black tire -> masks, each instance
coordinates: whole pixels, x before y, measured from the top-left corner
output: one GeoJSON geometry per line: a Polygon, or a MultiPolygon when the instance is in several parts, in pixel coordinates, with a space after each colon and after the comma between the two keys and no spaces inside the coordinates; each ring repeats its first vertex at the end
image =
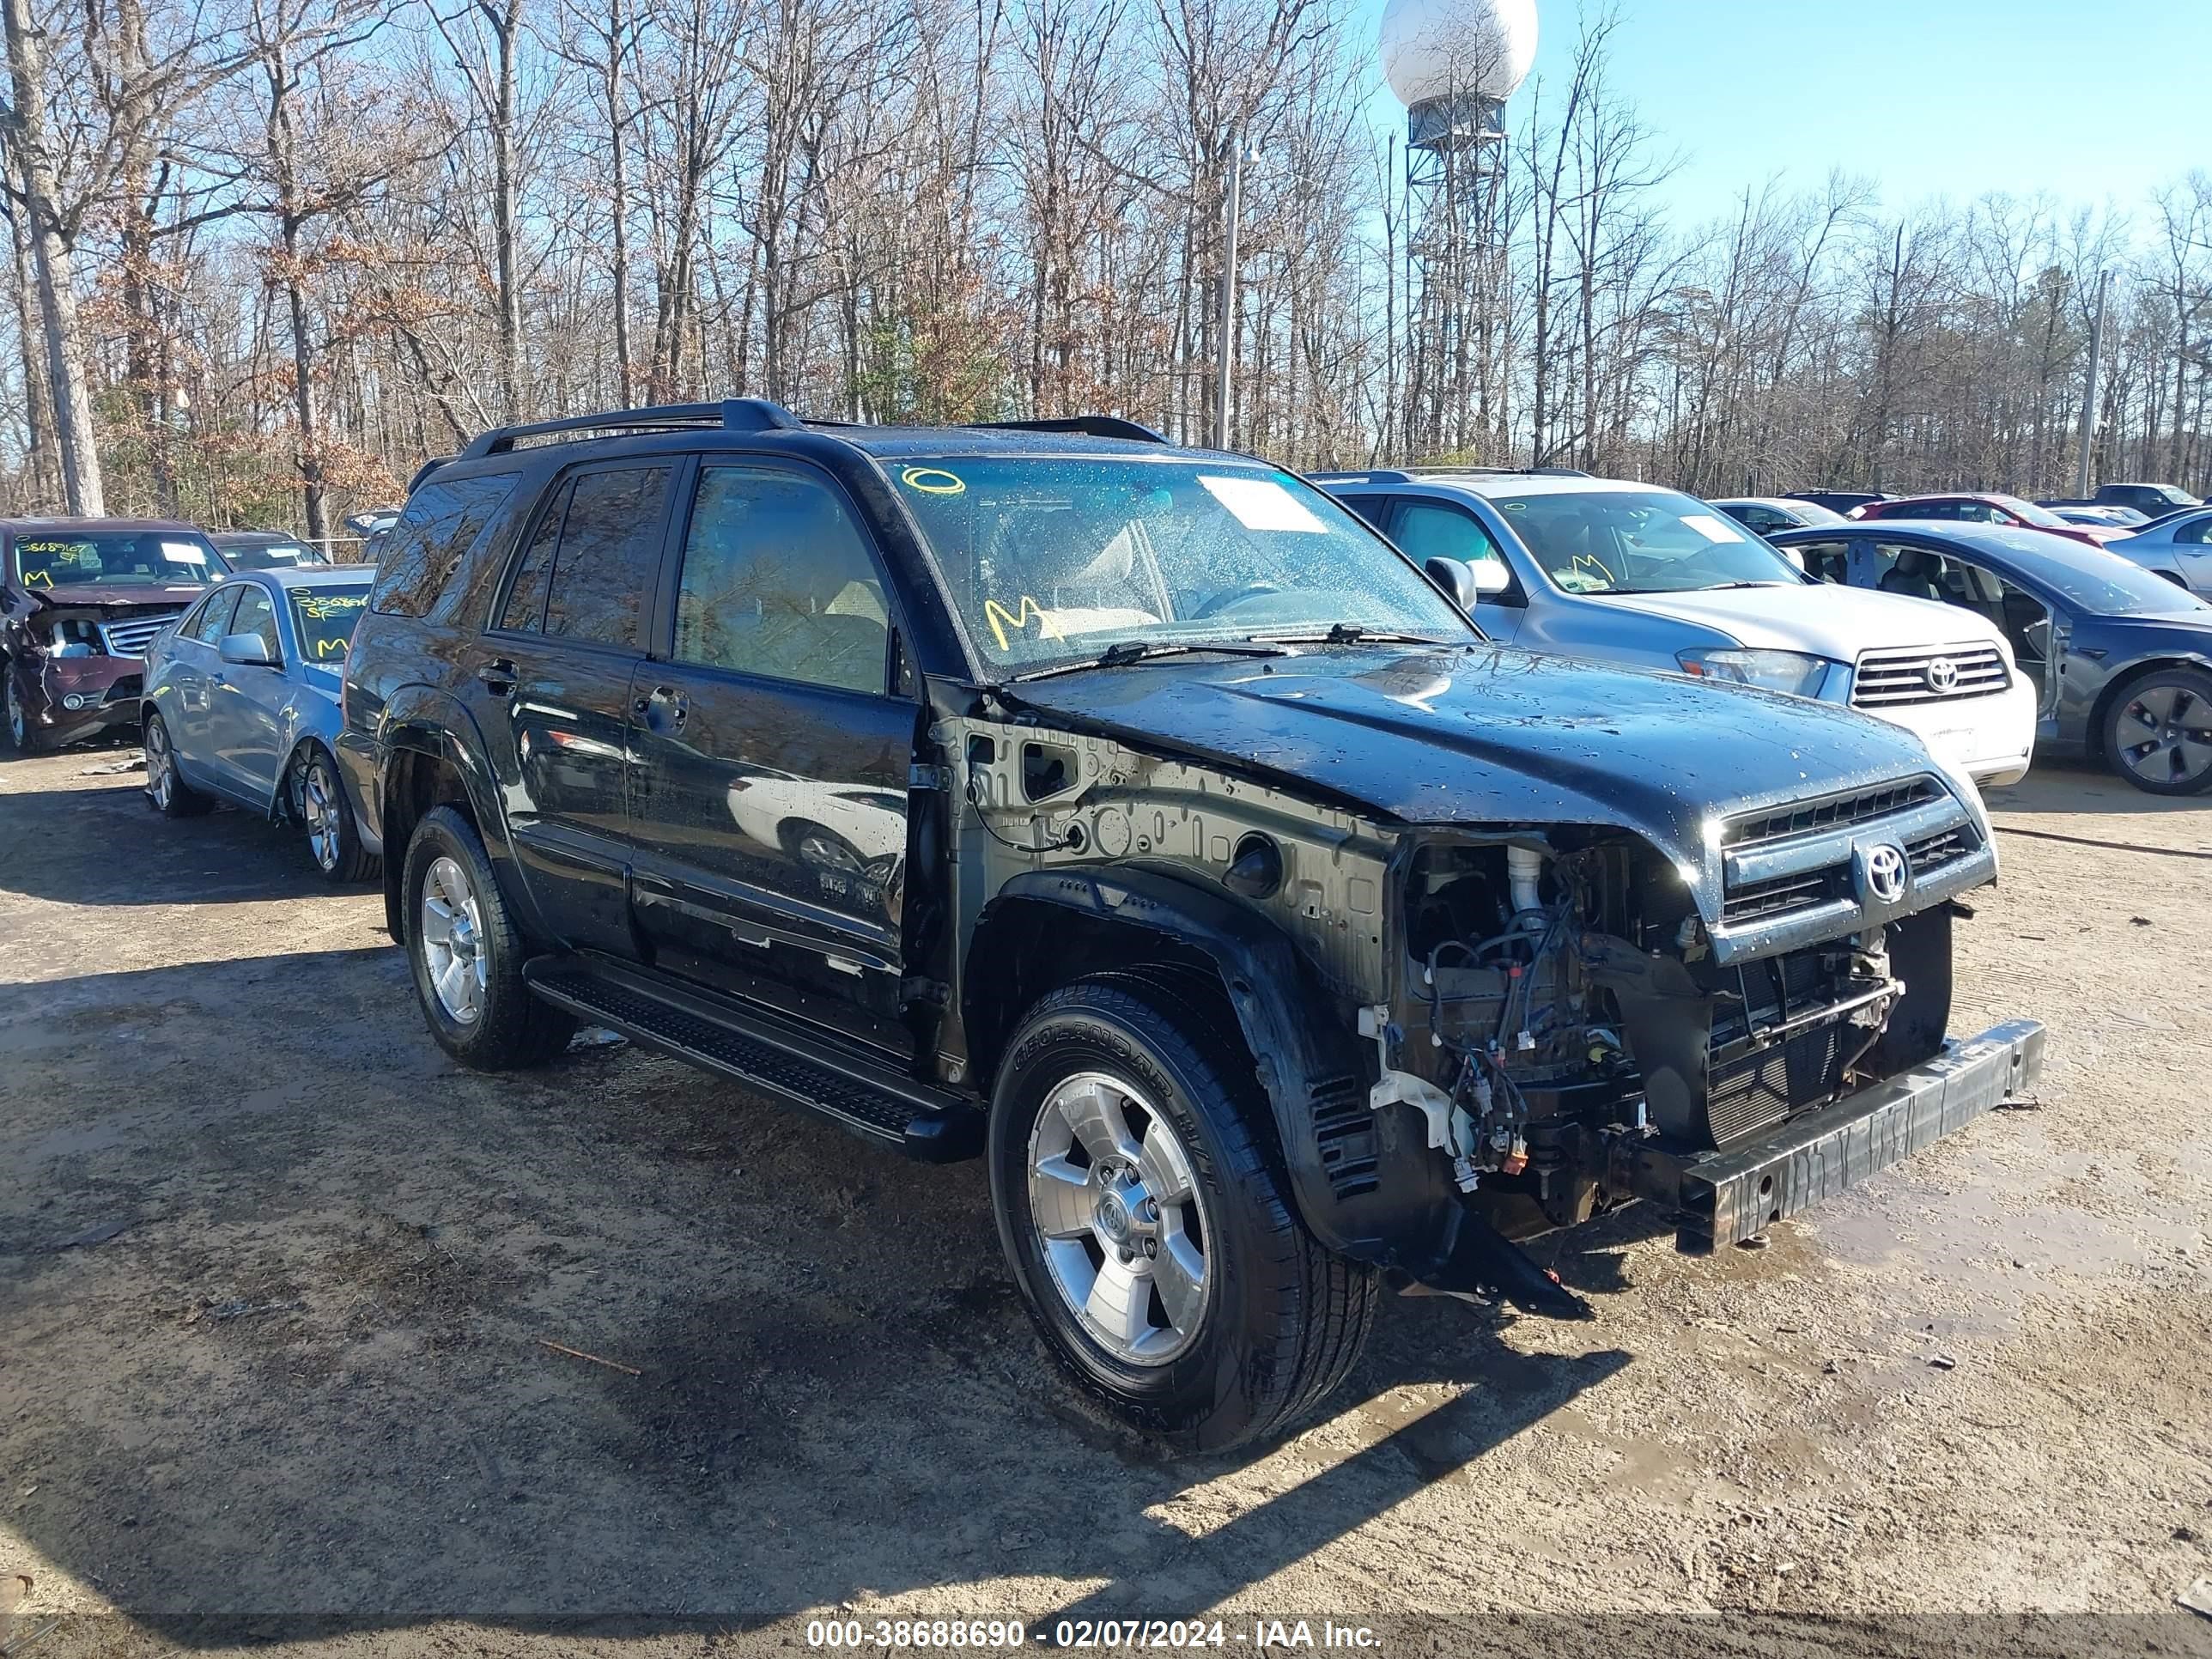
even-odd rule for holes
{"type": "Polygon", "coordinates": [[[0,754],[13,757],[29,757],[43,752],[35,728],[32,726],[15,680],[15,664],[9,659],[0,657],[0,754]]]}
{"type": "Polygon", "coordinates": [[[531,994],[521,975],[529,947],[510,917],[478,833],[462,813],[448,805],[433,808],[417,824],[407,848],[401,890],[409,964],[426,1018],[439,1044],[459,1062],[477,1071],[500,1072],[541,1064],[565,1048],[577,1025],[573,1017],[531,994]],[[424,924],[424,892],[433,869],[449,860],[466,884],[475,905],[471,963],[481,954],[480,1007],[473,1018],[462,1018],[450,1012],[433,981],[424,924]]]}
{"type": "Polygon", "coordinates": [[[2106,762],[2121,778],[2149,793],[2172,796],[2194,795],[2212,788],[2212,675],[2194,668],[2177,665],[2151,669],[2115,693],[2106,713],[2102,738],[2106,762]]]}
{"type": "Polygon", "coordinates": [[[1280,1431],[1340,1384],[1357,1360],[1372,1321],[1377,1284],[1374,1270],[1327,1251],[1298,1219],[1249,1060],[1188,1020],[1163,1012],[1174,1000],[1146,982],[1109,978],[1084,981],[1041,999],[1012,1036],[993,1095],[988,1149],[994,1206],[1002,1243],[1025,1304],[1053,1354],[1074,1382],[1133,1428],[1182,1453],[1217,1452],[1280,1431]],[[1030,1194],[1031,1143],[1054,1091],[1086,1072],[1127,1078],[1167,1122],[1181,1142],[1206,1222],[1204,1313],[1184,1347],[1158,1364],[1135,1364],[1102,1342],[1085,1323],[1047,1259],[1030,1194]]]}
{"type": "Polygon", "coordinates": [[[145,717],[142,737],[148,765],[144,793],[149,805],[166,818],[179,819],[201,817],[211,811],[216,803],[212,798],[196,790],[184,781],[175,765],[173,744],[161,715],[150,711],[145,717]]]}
{"type": "Polygon", "coordinates": [[[295,769],[293,793],[295,818],[306,834],[310,858],[326,880],[336,885],[356,884],[380,875],[381,859],[365,851],[336,760],[320,744],[309,744],[295,769]]]}

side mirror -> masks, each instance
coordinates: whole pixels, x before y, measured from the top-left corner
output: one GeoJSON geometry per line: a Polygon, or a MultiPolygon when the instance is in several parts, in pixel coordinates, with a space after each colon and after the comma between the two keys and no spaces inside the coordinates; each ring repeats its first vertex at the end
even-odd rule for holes
{"type": "Polygon", "coordinates": [[[1428,559],[1424,567],[1428,576],[1445,591],[1462,611],[1471,611],[1478,601],[1480,593],[1476,573],[1463,562],[1439,556],[1428,559]]]}
{"type": "Polygon", "coordinates": [[[1485,597],[1503,594],[1511,589],[1512,579],[1510,571],[1502,560],[1492,558],[1473,562],[1470,566],[1478,595],[1485,597]]]}
{"type": "Polygon", "coordinates": [[[220,659],[226,664],[237,665],[281,668],[282,663],[271,655],[266,644],[259,635],[252,634],[237,634],[223,636],[219,647],[220,659]]]}

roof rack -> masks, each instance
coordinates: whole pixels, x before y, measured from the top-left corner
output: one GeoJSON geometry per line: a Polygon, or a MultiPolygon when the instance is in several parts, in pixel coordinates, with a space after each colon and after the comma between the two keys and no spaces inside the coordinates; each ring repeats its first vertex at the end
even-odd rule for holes
{"type": "Polygon", "coordinates": [[[1166,445],[1170,441],[1158,430],[1120,417],[1096,415],[1081,415],[1066,417],[973,422],[975,428],[993,430],[1018,430],[1070,434],[1166,445]]]}
{"type": "Polygon", "coordinates": [[[804,429],[804,422],[780,404],[765,398],[741,398],[708,403],[655,406],[495,428],[477,434],[456,459],[465,460],[510,452],[522,441],[536,438],[571,436],[598,432],[676,430],[704,426],[743,432],[804,429]]]}

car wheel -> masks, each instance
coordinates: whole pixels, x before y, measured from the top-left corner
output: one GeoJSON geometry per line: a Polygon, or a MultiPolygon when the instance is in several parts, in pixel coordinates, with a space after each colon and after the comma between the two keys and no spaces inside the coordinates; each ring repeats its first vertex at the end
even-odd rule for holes
{"type": "Polygon", "coordinates": [[[2106,712],[2104,736],[2105,751],[2111,766],[2126,781],[2149,793],[2167,795],[2196,794],[2212,787],[2212,676],[2198,670],[2178,666],[2154,670],[2123,689],[2106,712]]]}
{"type": "Polygon", "coordinates": [[[216,802],[185,782],[178,770],[173,743],[163,720],[158,713],[149,713],[146,717],[141,738],[146,763],[145,796],[151,806],[167,818],[183,818],[202,816],[211,810],[216,802]]]}
{"type": "Polygon", "coordinates": [[[527,946],[511,919],[477,830],[461,813],[448,805],[434,808],[418,824],[409,843],[402,885],[409,957],[416,988],[434,1037],[453,1059],[476,1070],[501,1071],[540,1063],[565,1048],[577,1022],[532,994],[521,976],[527,946]]]}
{"type": "Polygon", "coordinates": [[[358,884],[378,874],[381,860],[364,850],[354,816],[339,777],[336,762],[319,744],[309,748],[297,768],[295,796],[297,818],[306,831],[310,855],[325,878],[335,884],[358,884]]]}
{"type": "Polygon", "coordinates": [[[20,757],[33,756],[41,750],[17,684],[12,662],[0,658],[0,744],[3,744],[8,754],[20,757]]]}
{"type": "Polygon", "coordinates": [[[1376,1294],[1373,1271],[1323,1249],[1297,1217],[1248,1060],[1218,1052],[1197,1023],[1164,1012],[1158,987],[1093,979],[1046,996],[1029,1012],[1009,1044],[993,1097],[989,1151],[994,1215],[1022,1297],[1049,1348],[1073,1380],[1133,1427],[1182,1451],[1217,1451],[1277,1431],[1342,1382],[1364,1341],[1376,1294]]]}

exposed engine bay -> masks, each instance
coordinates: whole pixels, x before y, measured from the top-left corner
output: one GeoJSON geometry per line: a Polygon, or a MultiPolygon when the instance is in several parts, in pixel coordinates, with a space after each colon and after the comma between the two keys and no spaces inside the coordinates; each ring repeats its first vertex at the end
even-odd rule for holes
{"type": "Polygon", "coordinates": [[[1363,1010],[1360,1033],[1376,1044],[1375,1109],[1403,1101],[1425,1114],[1431,1146],[1450,1158],[1455,1185],[1499,1213],[1499,1227],[1516,1237],[1578,1222],[1626,1196],[1607,1181],[1621,1142],[1644,1139],[1684,1154],[1725,1148],[1934,1054],[1941,1045],[1949,1000],[1949,906],[1806,946],[1723,966],[1676,869],[1639,840],[1598,836],[1581,842],[1425,840],[1406,863],[1392,1002],[1363,1010]]]}

